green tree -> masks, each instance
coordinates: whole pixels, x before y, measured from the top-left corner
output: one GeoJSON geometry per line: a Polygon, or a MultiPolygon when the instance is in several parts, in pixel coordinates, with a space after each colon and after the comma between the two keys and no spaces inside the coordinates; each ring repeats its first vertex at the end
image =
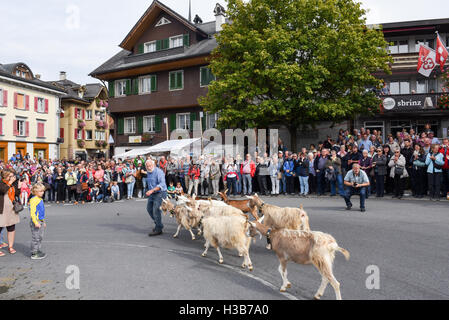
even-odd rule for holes
{"type": "Polygon", "coordinates": [[[360,4],[351,0],[250,0],[246,2],[239,0],[228,0],[227,15],[232,24],[225,24],[217,39],[218,46],[212,53],[210,67],[217,80],[210,84],[207,96],[198,99],[207,112],[220,112],[218,127],[264,127],[274,123],[286,124],[291,136],[292,148],[296,150],[296,128],[320,121],[329,121],[337,122],[352,117],[356,114],[372,112],[380,103],[375,94],[365,88],[380,88],[381,82],[373,76],[373,72],[382,71],[389,74],[392,61],[387,52],[387,44],[381,30],[367,27],[365,13],[360,4]]]}

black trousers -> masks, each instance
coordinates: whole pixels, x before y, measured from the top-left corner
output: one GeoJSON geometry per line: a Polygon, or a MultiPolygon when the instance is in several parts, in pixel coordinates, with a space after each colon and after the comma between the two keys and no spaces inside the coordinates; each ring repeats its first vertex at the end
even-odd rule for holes
{"type": "Polygon", "coordinates": [[[404,192],[404,180],[405,179],[401,178],[401,175],[395,174],[394,179],[394,196],[398,197],[402,197],[404,192]]]}
{"type": "Polygon", "coordinates": [[[438,173],[436,172],[434,173],[428,173],[428,183],[429,193],[429,197],[434,198],[440,198],[440,194],[441,184],[442,173],[438,173]]]}
{"type": "Polygon", "coordinates": [[[449,170],[447,169],[443,169],[442,187],[441,189],[444,197],[445,196],[446,196],[449,191],[449,170]]]}
{"type": "Polygon", "coordinates": [[[66,196],[65,191],[65,187],[64,183],[58,183],[56,186],[56,191],[57,195],[56,200],[59,201],[65,201],[66,196]]]}
{"type": "Polygon", "coordinates": [[[294,177],[292,176],[286,176],[286,183],[287,194],[291,194],[294,193],[294,177]]]}
{"type": "Polygon", "coordinates": [[[73,195],[73,199],[76,201],[77,201],[78,195],[76,191],[76,185],[72,185],[74,186],[67,186],[68,194],[68,201],[71,201],[73,195]]]}
{"type": "Polygon", "coordinates": [[[258,175],[257,178],[258,183],[260,191],[260,192],[262,195],[266,195],[267,193],[267,176],[265,175],[258,175]]]}
{"type": "Polygon", "coordinates": [[[375,178],[376,182],[376,195],[380,197],[383,197],[384,195],[385,179],[385,177],[384,175],[380,175],[376,174],[375,178]]]}
{"type": "Polygon", "coordinates": [[[312,175],[314,174],[309,174],[309,181],[308,179],[309,185],[309,193],[311,194],[316,192],[316,184],[317,186],[316,180],[316,176],[312,175]]]}
{"type": "Polygon", "coordinates": [[[421,196],[425,195],[425,187],[427,183],[427,179],[426,175],[425,170],[424,170],[420,168],[418,169],[412,169],[411,172],[411,185],[412,191],[414,196],[421,196]]]}

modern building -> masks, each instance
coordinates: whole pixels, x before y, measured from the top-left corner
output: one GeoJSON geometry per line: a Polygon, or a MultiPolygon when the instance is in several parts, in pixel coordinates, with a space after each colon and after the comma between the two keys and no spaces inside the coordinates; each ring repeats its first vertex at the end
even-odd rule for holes
{"type": "Polygon", "coordinates": [[[64,90],[39,79],[40,75],[34,73],[24,62],[8,64],[0,64],[0,160],[6,161],[19,151],[24,157],[27,153],[32,157],[47,159],[59,158],[59,126],[60,100],[65,94],[64,90]]]}
{"type": "Polygon", "coordinates": [[[62,111],[60,117],[60,136],[62,140],[60,147],[60,158],[65,159],[72,160],[76,158],[89,159],[104,157],[108,157],[109,153],[109,117],[107,113],[108,103],[108,94],[106,88],[100,83],[81,85],[67,79],[66,72],[61,71],[59,81],[50,81],[51,84],[67,92],[67,95],[62,98],[61,105],[62,111]]]}
{"type": "MultiPolygon", "coordinates": [[[[208,59],[212,50],[218,45],[214,36],[225,22],[224,10],[218,3],[215,9],[216,21],[203,23],[197,18],[194,23],[184,18],[160,2],[155,0],[119,45],[123,49],[90,74],[94,77],[109,82],[109,109],[117,124],[114,136],[116,155],[132,149],[144,148],[166,140],[170,132],[176,128],[192,130],[193,120],[199,120],[202,109],[198,102],[198,97],[206,94],[208,84],[215,79],[208,68],[208,59]]],[[[214,127],[217,115],[203,115],[202,122],[203,129],[214,127]]]]}

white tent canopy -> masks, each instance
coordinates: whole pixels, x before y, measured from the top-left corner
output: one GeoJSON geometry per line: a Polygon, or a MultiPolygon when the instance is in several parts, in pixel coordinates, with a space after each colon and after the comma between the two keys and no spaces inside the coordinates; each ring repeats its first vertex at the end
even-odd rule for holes
{"type": "Polygon", "coordinates": [[[190,152],[190,147],[193,143],[197,142],[201,139],[199,138],[196,138],[192,139],[186,139],[172,140],[168,140],[156,145],[151,147],[147,149],[145,149],[146,153],[163,153],[165,152],[178,153],[183,150],[189,149],[190,152]]]}

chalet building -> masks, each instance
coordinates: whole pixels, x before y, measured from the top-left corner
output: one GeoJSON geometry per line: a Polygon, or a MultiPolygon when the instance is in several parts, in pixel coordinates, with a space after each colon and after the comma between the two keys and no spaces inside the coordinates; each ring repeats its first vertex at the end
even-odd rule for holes
{"type": "Polygon", "coordinates": [[[60,130],[59,134],[62,141],[60,148],[60,158],[71,160],[79,158],[84,160],[108,156],[109,128],[109,124],[107,111],[108,103],[108,94],[106,88],[102,85],[98,83],[81,85],[67,79],[66,72],[61,72],[59,81],[50,81],[51,84],[67,92],[67,95],[62,98],[60,121],[60,130]]]}
{"type": "Polygon", "coordinates": [[[8,64],[0,64],[0,160],[6,161],[19,152],[24,156],[28,153],[32,157],[39,159],[54,159],[59,157],[59,126],[60,100],[65,94],[64,90],[39,79],[40,75],[34,73],[24,62],[8,64]]]}
{"type": "MultiPolygon", "coordinates": [[[[143,148],[167,140],[167,133],[177,128],[192,129],[192,122],[199,119],[201,108],[198,104],[198,97],[206,94],[208,84],[215,79],[207,67],[211,51],[217,46],[214,35],[221,30],[221,25],[227,22],[223,14],[223,9],[218,3],[215,9],[216,21],[202,23],[198,18],[192,23],[158,1],[154,1],[121,43],[122,50],[94,71],[90,75],[109,83],[110,111],[117,123],[114,139],[116,144],[115,153],[122,153],[131,149],[143,148]]],[[[349,129],[362,127],[381,130],[385,136],[403,129],[421,131],[426,123],[430,123],[437,137],[446,137],[449,124],[449,110],[442,108],[440,100],[444,90],[439,67],[435,68],[430,78],[423,77],[417,71],[419,46],[422,42],[435,49],[437,30],[444,43],[449,44],[449,19],[389,23],[382,25],[384,36],[392,44],[389,49],[394,61],[391,75],[379,73],[375,76],[385,80],[390,94],[381,96],[383,103],[377,116],[354,115],[354,117],[332,127],[328,122],[319,123],[314,129],[302,130],[298,127],[297,136],[297,149],[310,144],[325,140],[327,135],[336,136],[339,128],[349,129]]],[[[271,127],[279,129],[279,135],[286,145],[290,147],[290,136],[286,127],[274,123],[271,127]]],[[[203,130],[214,126],[218,115],[206,115],[201,119],[203,130]]]]}
{"type": "MultiPolygon", "coordinates": [[[[172,130],[179,128],[192,131],[193,120],[200,120],[201,107],[198,102],[198,97],[206,95],[208,84],[215,79],[208,67],[208,59],[211,52],[217,45],[214,35],[221,30],[221,26],[225,23],[224,10],[218,3],[215,9],[216,21],[203,23],[197,16],[194,24],[160,2],[155,0],[120,44],[121,51],[95,70],[89,75],[108,82],[109,96],[109,109],[116,122],[114,138],[116,154],[125,152],[131,149],[145,148],[166,140],[172,130]]],[[[202,123],[203,130],[215,126],[216,114],[203,114],[202,123]]]]}

